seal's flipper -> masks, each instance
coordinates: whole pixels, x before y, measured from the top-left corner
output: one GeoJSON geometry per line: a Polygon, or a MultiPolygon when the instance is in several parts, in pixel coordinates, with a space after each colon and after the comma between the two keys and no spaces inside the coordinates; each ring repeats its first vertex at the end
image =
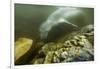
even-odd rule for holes
{"type": "Polygon", "coordinates": [[[79,27],[78,26],[68,21],[64,22],[68,24],[69,24],[75,27],[79,27]]]}

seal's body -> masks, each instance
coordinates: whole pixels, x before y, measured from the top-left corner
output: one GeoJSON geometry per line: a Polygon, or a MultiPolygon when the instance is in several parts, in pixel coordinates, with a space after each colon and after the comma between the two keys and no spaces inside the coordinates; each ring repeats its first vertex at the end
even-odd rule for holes
{"type": "Polygon", "coordinates": [[[39,29],[40,33],[40,38],[43,39],[47,39],[48,35],[48,34],[51,30],[55,30],[51,28],[57,27],[59,27],[61,28],[59,29],[56,28],[56,29],[55,33],[57,34],[58,34],[62,34],[57,32],[57,33],[56,32],[57,31],[62,32],[59,30],[65,28],[64,29],[64,31],[66,27],[66,31],[69,32],[70,32],[70,31],[67,30],[72,29],[71,31],[73,30],[72,28],[80,28],[78,27],[83,26],[84,22],[85,23],[83,18],[84,16],[84,14],[82,10],[78,8],[69,8],[63,7],[65,8],[60,8],[58,9],[49,16],[45,22],[41,24],[39,29]],[[62,24],[66,24],[67,25],[62,25],[62,24]],[[60,26],[65,26],[63,27],[60,26]],[[81,26],[80,24],[81,22],[81,26]]]}

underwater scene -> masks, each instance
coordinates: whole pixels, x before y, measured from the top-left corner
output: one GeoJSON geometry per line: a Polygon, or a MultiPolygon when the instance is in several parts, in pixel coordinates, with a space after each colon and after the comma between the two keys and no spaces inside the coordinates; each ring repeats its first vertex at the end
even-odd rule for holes
{"type": "Polygon", "coordinates": [[[44,64],[49,64],[60,63],[79,62],[90,61],[94,61],[94,8],[80,7],[62,6],[44,5],[26,4],[21,4],[15,3],[14,8],[14,64],[17,65],[25,65],[44,64]]]}

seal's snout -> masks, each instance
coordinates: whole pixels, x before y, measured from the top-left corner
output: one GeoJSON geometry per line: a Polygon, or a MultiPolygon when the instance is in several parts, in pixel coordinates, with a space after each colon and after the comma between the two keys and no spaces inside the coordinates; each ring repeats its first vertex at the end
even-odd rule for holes
{"type": "Polygon", "coordinates": [[[40,39],[42,40],[46,40],[48,35],[48,32],[41,32],[40,35],[40,39]]]}

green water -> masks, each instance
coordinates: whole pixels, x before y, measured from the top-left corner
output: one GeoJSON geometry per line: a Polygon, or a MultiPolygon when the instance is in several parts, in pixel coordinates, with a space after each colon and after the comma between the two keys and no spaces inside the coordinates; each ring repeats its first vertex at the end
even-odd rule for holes
{"type": "MultiPolygon", "coordinates": [[[[59,6],[52,6],[38,5],[33,5],[29,4],[31,5],[25,4],[15,4],[15,39],[19,38],[20,37],[25,37],[33,39],[38,39],[39,37],[39,29],[38,31],[40,24],[41,26],[41,22],[42,23],[47,19],[50,14],[56,10],[59,6]]],[[[94,20],[94,16],[93,12],[94,14],[94,9],[92,8],[83,8],[83,10],[87,13],[88,23],[92,23],[93,25],[94,21],[92,20],[94,20]]]]}

